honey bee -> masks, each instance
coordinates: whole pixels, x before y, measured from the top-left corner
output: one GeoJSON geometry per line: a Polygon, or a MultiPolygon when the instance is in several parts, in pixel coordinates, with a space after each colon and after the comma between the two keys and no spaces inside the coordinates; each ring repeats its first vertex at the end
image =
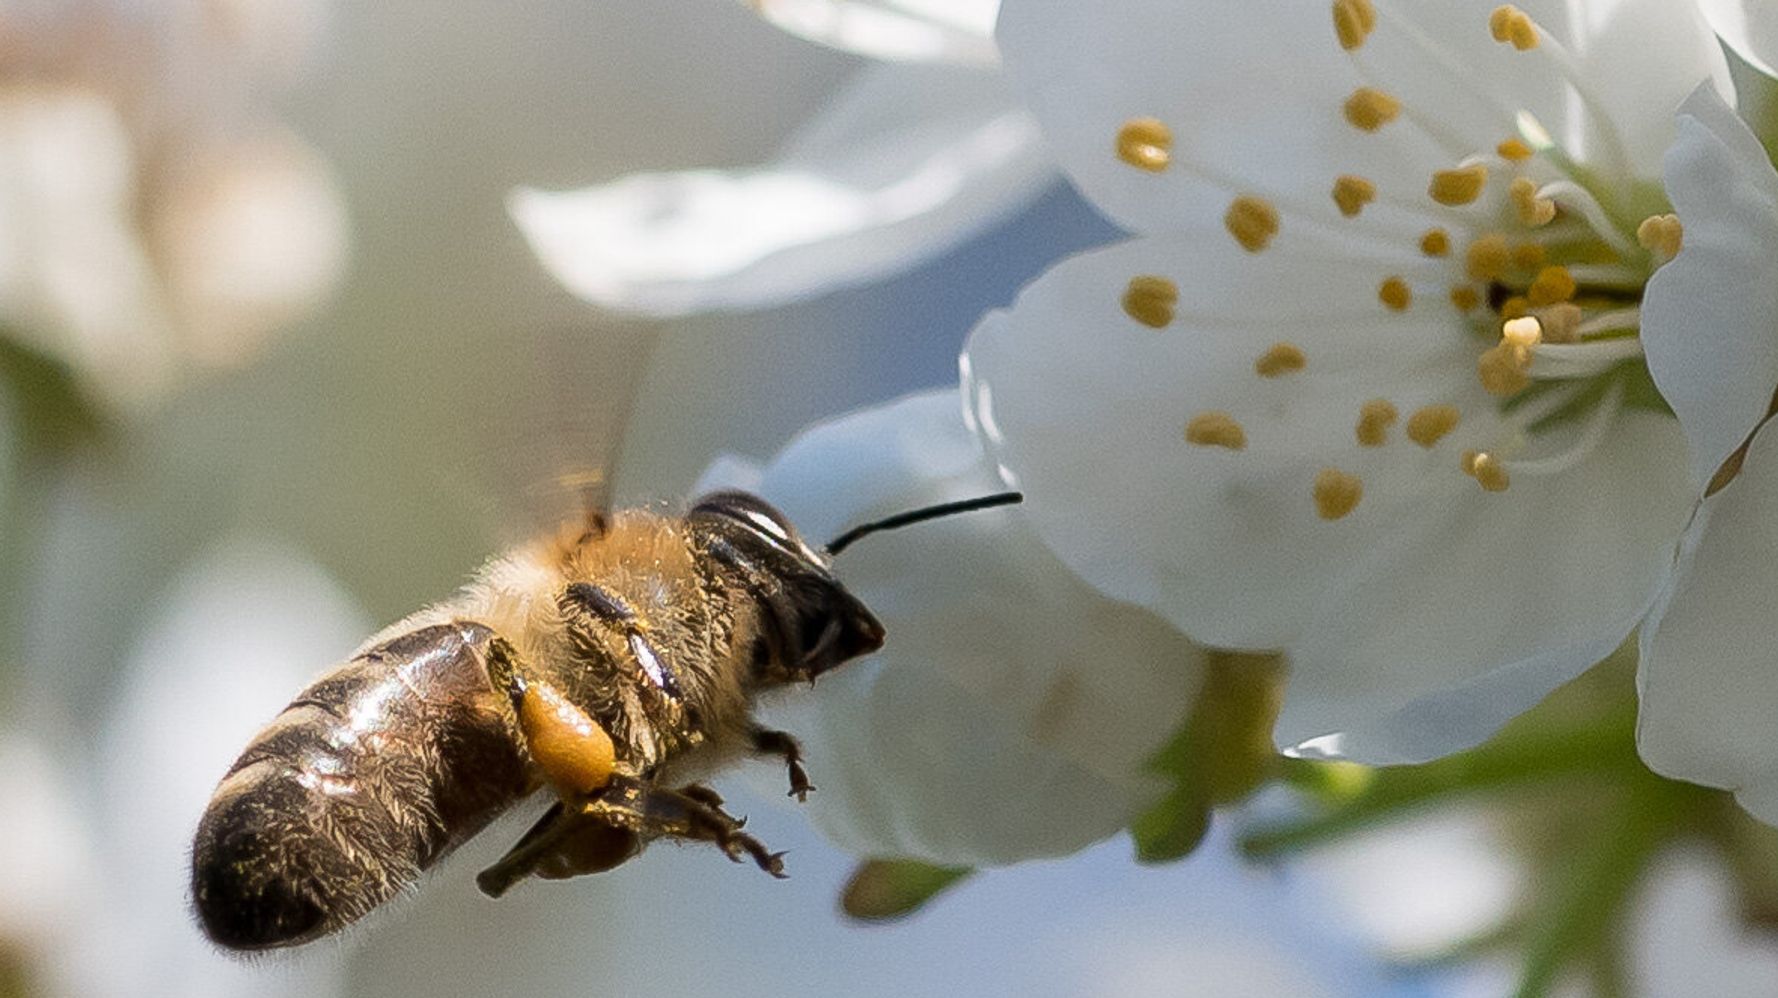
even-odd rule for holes
{"type": "Polygon", "coordinates": [[[205,933],[224,948],[253,950],[296,945],[342,929],[417,881],[422,873],[515,804],[548,786],[556,802],[477,883],[494,898],[527,877],[561,879],[613,869],[661,837],[714,844],[730,858],[782,877],[782,860],[744,830],[703,779],[726,762],[748,755],[777,756],[787,770],[791,795],[803,800],[812,789],[795,737],[754,723],[751,706],[759,693],[822,674],[882,646],[884,627],[832,572],[832,557],[862,535],[930,518],[1019,501],[1011,492],[931,507],[855,527],[817,552],[774,507],[746,492],[722,491],[699,498],[679,517],[645,509],[593,514],[491,561],[458,595],[389,626],[344,663],[309,685],[251,742],[221,780],[196,830],[191,895],[205,933]]]}

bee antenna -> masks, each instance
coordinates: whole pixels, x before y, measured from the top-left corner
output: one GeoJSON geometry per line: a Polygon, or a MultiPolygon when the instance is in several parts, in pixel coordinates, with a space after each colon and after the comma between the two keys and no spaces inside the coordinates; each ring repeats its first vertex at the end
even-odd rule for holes
{"type": "Polygon", "coordinates": [[[919,508],[852,527],[828,543],[824,550],[830,555],[837,555],[847,547],[863,537],[876,532],[893,529],[929,520],[993,507],[1016,504],[1024,500],[1021,492],[1011,491],[982,496],[919,508]]]}

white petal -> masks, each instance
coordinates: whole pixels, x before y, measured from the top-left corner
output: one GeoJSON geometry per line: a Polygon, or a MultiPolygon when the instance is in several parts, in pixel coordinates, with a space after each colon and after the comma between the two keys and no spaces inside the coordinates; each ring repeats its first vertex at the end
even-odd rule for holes
{"type": "Polygon", "coordinates": [[[1767,75],[1778,74],[1778,23],[1778,9],[1768,0],[1697,0],[1697,5],[1720,36],[1737,54],[1767,75]]]}
{"type": "Polygon", "coordinates": [[[885,60],[947,62],[981,66],[995,65],[998,56],[991,35],[1000,0],[742,0],[755,12],[785,31],[834,48],[885,60]]]}
{"type": "Polygon", "coordinates": [[[1764,998],[1772,993],[1772,982],[1778,979],[1778,941],[1751,927],[1738,895],[1735,871],[1725,868],[1721,855],[1693,845],[1672,850],[1660,857],[1641,875],[1636,893],[1625,906],[1624,952],[1628,958],[1628,977],[1636,982],[1635,994],[1651,996],[1709,996],[1713,998],[1764,998]]]}
{"type": "Polygon", "coordinates": [[[1015,107],[998,75],[938,66],[884,66],[863,71],[820,115],[787,143],[776,162],[749,170],[637,174],[579,191],[552,193],[520,188],[511,195],[509,209],[546,267],[575,294],[603,308],[670,316],[701,310],[761,308],[889,276],[934,257],[1026,206],[1054,177],[1031,119],[1015,107]]]}
{"type": "Polygon", "coordinates": [[[1748,790],[1759,816],[1768,820],[1778,816],[1773,807],[1773,784],[1778,782],[1778,740],[1773,739],[1773,718],[1778,716],[1778,572],[1778,435],[1767,429],[1754,436],[1740,476],[1702,504],[1687,534],[1671,579],[1641,632],[1639,747],[1645,762],[1661,774],[1710,786],[1748,790]]]}
{"type": "MultiPolygon", "coordinates": [[[[1141,767],[1183,720],[1200,677],[1201,654],[1163,622],[1140,610],[1108,602],[1075,579],[1025,526],[1016,508],[977,512],[869,538],[842,555],[837,566],[849,586],[884,622],[889,635],[885,651],[825,678],[787,727],[804,738],[818,793],[810,812],[823,831],[847,849],[866,855],[908,855],[957,864],[1001,864],[1035,856],[1067,854],[1124,826],[1157,789],[1141,767]]],[[[955,389],[915,396],[810,429],[767,468],[762,490],[813,538],[825,538],[856,522],[939,501],[1002,489],[965,422],[955,389]]]]}
{"type": "Polygon", "coordinates": [[[1026,490],[1032,523],[1065,563],[1108,596],[1153,609],[1207,645],[1279,649],[1295,640],[1320,603],[1361,576],[1380,550],[1455,502],[1483,498],[1459,469],[1459,451],[1497,428],[1497,405],[1474,384],[1474,336],[1438,293],[1405,314],[1386,311],[1375,292],[1386,264],[1338,256],[1281,234],[1273,248],[1253,257],[1226,241],[1148,238],[1066,260],[1023,291],[1010,312],[989,317],[968,342],[968,379],[983,435],[1013,481],[1026,490]],[[1422,404],[1456,404],[1464,423],[1431,451],[1404,442],[1399,425],[1389,448],[1359,448],[1353,433],[1361,404],[1377,396],[1394,402],[1404,420],[1422,404]],[[1138,324],[1118,307],[1127,280],[1136,275],[1168,275],[1180,294],[1171,325],[1159,330],[1138,324]],[[1366,496],[1354,512],[1334,523],[1319,518],[1312,483],[1330,465],[1363,478],[1366,496]],[[1243,425],[1248,443],[1242,451],[1187,445],[1187,421],[1206,411],[1225,411],[1243,425]],[[1291,341],[1307,354],[1306,370],[1270,379],[1256,376],[1254,362],[1275,341],[1291,341]]]}
{"type": "Polygon", "coordinates": [[[1339,755],[1376,764],[1420,762],[1473,746],[1556,688],[1608,655],[1624,641],[1653,597],[1692,504],[1681,433],[1670,418],[1652,413],[1625,412],[1588,460],[1559,474],[1515,477],[1506,494],[1479,495],[1401,526],[1399,541],[1381,548],[1365,569],[1364,581],[1333,592],[1301,642],[1291,647],[1292,677],[1276,734],[1282,744],[1340,731],[1339,755]]]}
{"type": "Polygon", "coordinates": [[[96,768],[105,884],[113,892],[102,918],[94,920],[81,966],[88,995],[178,994],[206,998],[236,994],[323,995],[334,993],[338,958],[323,949],[266,969],[225,956],[203,937],[190,913],[188,895],[191,836],[215,784],[257,729],[275,715],[304,682],[351,649],[370,629],[333,580],[298,554],[262,542],[234,541],[193,565],[168,595],[163,616],[151,625],[136,651],[96,768]]]}
{"type": "Polygon", "coordinates": [[[1701,489],[1765,415],[1778,385],[1778,176],[1754,135],[1709,88],[1702,88],[1685,103],[1678,120],[1678,137],[1667,158],[1667,189],[1684,228],[1683,251],[1657,271],[1648,285],[1642,307],[1642,337],[1654,382],[1678,416],[1691,445],[1693,474],[1701,489]]]}

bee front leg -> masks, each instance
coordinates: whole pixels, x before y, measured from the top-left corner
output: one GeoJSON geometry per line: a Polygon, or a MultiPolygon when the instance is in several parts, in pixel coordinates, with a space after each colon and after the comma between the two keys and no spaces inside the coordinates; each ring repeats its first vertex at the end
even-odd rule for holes
{"type": "Polygon", "coordinates": [[[816,789],[810,781],[802,763],[801,745],[790,733],[756,726],[750,729],[749,734],[754,752],[764,755],[775,755],[781,757],[787,765],[790,783],[789,796],[795,796],[801,802],[806,802],[807,794],[816,789]]]}

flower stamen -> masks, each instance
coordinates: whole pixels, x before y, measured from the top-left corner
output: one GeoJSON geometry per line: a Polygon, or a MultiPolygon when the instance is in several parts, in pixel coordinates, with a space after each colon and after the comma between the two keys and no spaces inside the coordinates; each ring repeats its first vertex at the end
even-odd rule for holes
{"type": "Polygon", "coordinates": [[[1332,196],[1342,215],[1349,218],[1358,216],[1365,205],[1376,199],[1377,192],[1375,185],[1364,178],[1352,175],[1343,175],[1336,178],[1332,196]]]}
{"type": "Polygon", "coordinates": [[[1471,204],[1479,198],[1485,186],[1488,175],[1487,167],[1479,162],[1451,169],[1435,171],[1428,188],[1428,195],[1436,202],[1449,208],[1471,204]]]}
{"type": "Polygon", "coordinates": [[[1212,446],[1237,451],[1245,449],[1247,441],[1243,426],[1228,411],[1208,410],[1194,415],[1188,422],[1184,432],[1186,442],[1198,446],[1212,446]]]}
{"type": "Polygon", "coordinates": [[[1334,0],[1332,11],[1336,34],[1343,49],[1350,51],[1358,49],[1375,27],[1377,16],[1370,0],[1334,0]]]}
{"type": "Polygon", "coordinates": [[[1131,118],[1119,129],[1116,142],[1116,151],[1119,158],[1127,164],[1146,171],[1158,173],[1164,171],[1171,162],[1172,132],[1164,122],[1152,117],[1131,118]]]}
{"type": "Polygon", "coordinates": [[[1490,13],[1489,24],[1491,35],[1497,42],[1509,43],[1518,51],[1525,51],[1538,47],[1539,33],[1534,21],[1524,12],[1515,6],[1508,4],[1496,8],[1490,13]]]}
{"type": "Polygon", "coordinates": [[[1445,404],[1435,404],[1421,407],[1411,414],[1406,425],[1406,433],[1411,440],[1423,448],[1430,449],[1459,425],[1460,413],[1456,406],[1445,404]]]}
{"type": "Polygon", "coordinates": [[[1638,244],[1655,255],[1660,262],[1671,259],[1681,251],[1683,244],[1683,226],[1675,214],[1650,215],[1639,224],[1636,233],[1638,244]]]}
{"type": "Polygon", "coordinates": [[[1122,308],[1131,318],[1142,324],[1156,329],[1163,328],[1172,322],[1180,290],[1173,281],[1163,277],[1152,275],[1139,275],[1131,278],[1122,298],[1122,308]]]}
{"type": "Polygon", "coordinates": [[[1266,199],[1251,195],[1241,195],[1234,199],[1224,217],[1225,227],[1242,247],[1249,252],[1257,253],[1267,247],[1279,230],[1280,220],[1279,210],[1266,199]]]}
{"type": "Polygon", "coordinates": [[[1378,290],[1378,298],[1383,305],[1392,311],[1405,311],[1410,307],[1412,300],[1412,292],[1405,280],[1399,276],[1389,276],[1381,283],[1378,290]]]}
{"type": "Polygon", "coordinates": [[[1398,419],[1398,409],[1386,399],[1377,398],[1366,401],[1360,408],[1360,416],[1355,428],[1355,435],[1358,443],[1365,447],[1380,447],[1386,443],[1388,430],[1398,419]]]}
{"type": "Polygon", "coordinates": [[[1363,483],[1359,477],[1336,468],[1328,467],[1322,469],[1317,475],[1313,485],[1313,496],[1318,515],[1323,519],[1331,521],[1343,518],[1349,514],[1357,507],[1363,496],[1363,483]]]}
{"type": "Polygon", "coordinates": [[[1373,132],[1396,119],[1402,110],[1401,102],[1384,91],[1370,87],[1360,87],[1351,94],[1344,104],[1344,114],[1347,121],[1355,127],[1368,132],[1373,132]]]}
{"type": "Polygon", "coordinates": [[[1255,371],[1260,377],[1273,378],[1300,371],[1306,367],[1306,356],[1300,347],[1288,342],[1275,343],[1253,363],[1255,371]]]}
{"type": "Polygon", "coordinates": [[[1448,232],[1441,228],[1432,228],[1423,234],[1418,247],[1424,255],[1431,257],[1443,257],[1448,255],[1450,248],[1450,240],[1448,232]]]}

